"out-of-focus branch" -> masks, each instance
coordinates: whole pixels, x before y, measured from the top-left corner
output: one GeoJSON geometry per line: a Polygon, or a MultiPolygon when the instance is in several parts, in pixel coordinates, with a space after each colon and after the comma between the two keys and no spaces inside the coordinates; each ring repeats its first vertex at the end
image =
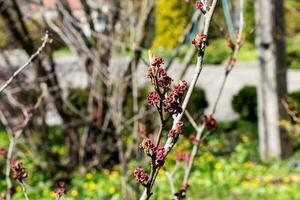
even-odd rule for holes
{"type": "Polygon", "coordinates": [[[300,117],[297,116],[297,112],[294,111],[290,109],[290,107],[287,101],[288,100],[282,99],[281,101],[281,105],[282,104],[284,108],[287,113],[295,123],[300,123],[300,117]]]}
{"type": "Polygon", "coordinates": [[[198,21],[200,19],[201,13],[199,10],[196,10],[193,15],[190,21],[187,25],[183,33],[179,39],[174,50],[173,49],[172,55],[167,64],[165,69],[168,70],[171,66],[174,60],[177,56],[186,38],[186,37],[191,31],[194,23],[198,21]]]}
{"type": "Polygon", "coordinates": [[[239,28],[235,43],[235,45],[231,54],[229,58],[228,63],[225,69],[225,73],[224,78],[222,83],[216,100],[213,108],[212,113],[213,115],[216,111],[217,105],[219,101],[223,91],[228,77],[230,73],[236,64],[237,56],[241,47],[242,41],[243,32],[244,26],[244,13],[243,15],[244,9],[244,0],[240,0],[240,11],[239,28]]]}
{"type": "MultiPolygon", "coordinates": [[[[203,61],[205,49],[205,44],[199,51],[197,59],[196,70],[196,72],[189,87],[186,95],[183,101],[182,108],[182,113],[181,113],[176,116],[175,117],[173,121],[172,129],[176,129],[176,124],[180,121],[183,116],[187,106],[198,79],[202,70],[203,65],[203,61]]],[[[148,186],[145,189],[142,196],[141,196],[140,200],[145,200],[149,199],[151,195],[151,191],[154,184],[157,176],[160,169],[160,167],[155,168],[157,169],[153,169],[153,173],[150,174],[148,186]]],[[[205,21],[204,26],[203,35],[207,36],[211,21],[217,2],[217,0],[213,0],[209,10],[204,17],[205,17],[205,21]]],[[[170,137],[169,137],[166,142],[164,146],[166,157],[168,154],[172,149],[176,142],[176,138],[170,137]]]]}
{"type": "Polygon", "coordinates": [[[169,180],[170,188],[172,194],[173,194],[175,193],[174,180],[173,178],[175,173],[176,173],[177,170],[179,166],[179,162],[177,161],[171,172],[166,172],[166,174],[169,180]]]}
{"type": "MultiPolygon", "coordinates": [[[[186,111],[186,115],[189,121],[193,126],[196,132],[196,137],[194,142],[193,143],[193,147],[190,159],[187,166],[185,170],[184,177],[182,184],[183,187],[181,189],[176,195],[178,195],[173,198],[181,199],[185,199],[186,195],[186,191],[189,185],[188,184],[188,179],[189,179],[195,157],[197,155],[199,148],[200,143],[210,134],[210,131],[207,131],[207,133],[203,135],[204,130],[205,132],[206,126],[205,122],[199,125],[196,124],[194,120],[188,112],[186,111]]],[[[232,70],[236,63],[236,58],[240,49],[244,24],[244,15],[243,10],[244,4],[244,0],[240,0],[240,4],[241,8],[240,13],[240,25],[239,30],[236,41],[236,44],[229,58],[229,60],[228,64],[225,69],[225,76],[220,88],[218,95],[218,96],[215,102],[213,111],[212,111],[211,115],[214,115],[221,95],[225,85],[227,78],[232,70]]]]}
{"type": "MultiPolygon", "coordinates": [[[[14,149],[17,140],[23,132],[32,118],[33,116],[34,111],[38,109],[42,103],[43,99],[47,97],[48,93],[46,84],[42,84],[41,86],[42,90],[42,94],[38,97],[37,101],[34,105],[33,107],[27,109],[23,106],[19,106],[23,109],[22,110],[25,118],[21,124],[12,130],[9,126],[8,122],[3,112],[0,112],[0,118],[5,127],[6,128],[9,139],[9,145],[7,154],[6,159],[6,167],[5,174],[7,186],[7,192],[6,199],[9,200],[11,199],[11,191],[12,185],[10,177],[11,166],[11,161],[13,154],[14,149]]],[[[23,183],[22,185],[24,194],[26,199],[28,199],[28,198],[26,191],[26,187],[24,191],[23,183]]],[[[16,103],[18,102],[13,102],[16,103]]]]}
{"type": "Polygon", "coordinates": [[[38,55],[42,52],[46,45],[49,41],[49,36],[47,31],[43,39],[43,43],[42,44],[34,54],[30,56],[29,60],[23,65],[19,68],[13,74],[0,88],[0,94],[8,87],[19,74],[29,66],[38,55]]]}

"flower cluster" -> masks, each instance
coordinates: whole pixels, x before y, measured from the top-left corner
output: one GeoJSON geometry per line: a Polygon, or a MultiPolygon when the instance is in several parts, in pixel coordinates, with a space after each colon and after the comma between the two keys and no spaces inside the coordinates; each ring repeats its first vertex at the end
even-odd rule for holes
{"type": "Polygon", "coordinates": [[[199,141],[195,135],[190,135],[189,138],[192,144],[195,145],[199,145],[200,143],[200,139],[199,141]]]}
{"type": "Polygon", "coordinates": [[[182,112],[181,103],[181,99],[187,89],[187,81],[181,81],[176,85],[172,89],[173,78],[169,77],[165,69],[161,68],[164,63],[163,59],[159,57],[154,57],[150,67],[147,73],[147,78],[149,78],[151,83],[154,87],[155,91],[150,92],[147,97],[148,105],[153,106],[157,106],[163,111],[168,113],[172,115],[177,114],[182,112]]]}
{"type": "Polygon", "coordinates": [[[206,14],[206,10],[204,4],[199,0],[198,0],[194,3],[196,4],[194,5],[196,9],[198,9],[204,14],[206,14]]]}
{"type": "Polygon", "coordinates": [[[217,124],[217,122],[215,118],[211,115],[205,115],[203,118],[203,123],[204,123],[206,128],[210,130],[212,130],[216,128],[217,124]]]}
{"type": "Polygon", "coordinates": [[[189,162],[191,155],[189,152],[179,152],[176,154],[175,161],[182,162],[187,162],[185,163],[189,162]]]}
{"type": "Polygon", "coordinates": [[[184,127],[184,122],[180,121],[179,120],[176,124],[176,128],[175,129],[171,129],[168,134],[168,137],[173,137],[173,138],[177,137],[181,134],[183,133],[184,127]]]}
{"type": "Polygon", "coordinates": [[[157,164],[161,166],[164,164],[166,156],[165,148],[163,147],[159,147],[156,152],[156,164],[157,164]]]}
{"type": "Polygon", "coordinates": [[[187,90],[187,83],[184,79],[183,81],[180,81],[179,84],[175,85],[174,86],[173,90],[171,91],[163,101],[164,111],[173,115],[173,114],[177,114],[182,112],[181,102],[181,99],[187,90]]]}
{"type": "Polygon", "coordinates": [[[143,149],[146,154],[151,157],[154,162],[159,165],[163,165],[166,155],[164,147],[159,147],[157,148],[150,139],[147,138],[143,140],[143,142],[138,146],[142,149],[143,149]]]}
{"type": "Polygon", "coordinates": [[[207,36],[204,34],[197,34],[197,36],[192,40],[192,44],[198,49],[203,49],[204,47],[209,45],[208,41],[207,40],[207,36]]]}
{"type": "Polygon", "coordinates": [[[11,166],[13,173],[13,179],[17,180],[21,182],[26,178],[28,177],[28,174],[23,166],[23,163],[21,162],[15,162],[11,164],[11,166]]]}
{"type": "Polygon", "coordinates": [[[141,183],[142,184],[147,184],[149,177],[147,173],[145,172],[143,168],[139,167],[135,169],[134,172],[134,176],[136,177],[137,181],[141,183]]]}
{"type": "Polygon", "coordinates": [[[161,67],[162,63],[163,65],[164,63],[163,59],[159,57],[155,57],[152,62],[151,65],[151,66],[148,70],[147,74],[147,78],[149,78],[151,82],[155,87],[158,91],[161,87],[163,90],[167,90],[170,87],[173,80],[167,74],[166,70],[161,67]]]}
{"type": "Polygon", "coordinates": [[[61,198],[65,193],[66,195],[66,191],[65,182],[61,181],[59,183],[58,181],[58,186],[54,191],[55,194],[58,199],[61,198]]]}
{"type": "Polygon", "coordinates": [[[152,141],[153,140],[151,140],[147,138],[145,139],[144,139],[142,143],[138,146],[142,149],[143,149],[146,154],[151,157],[155,155],[156,151],[156,148],[152,141]]]}
{"type": "Polygon", "coordinates": [[[157,104],[159,103],[161,99],[159,94],[156,92],[154,91],[149,93],[147,98],[148,102],[148,105],[153,106],[159,105],[157,104]]]}
{"type": "Polygon", "coordinates": [[[182,134],[184,129],[184,122],[182,121],[178,121],[176,124],[176,132],[179,132],[177,133],[182,134]]]}

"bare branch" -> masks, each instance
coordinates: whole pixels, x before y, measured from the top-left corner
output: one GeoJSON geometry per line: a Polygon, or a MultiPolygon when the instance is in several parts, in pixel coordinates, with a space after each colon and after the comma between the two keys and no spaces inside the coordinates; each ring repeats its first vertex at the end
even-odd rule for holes
{"type": "Polygon", "coordinates": [[[19,74],[29,66],[33,61],[42,51],[45,47],[49,40],[49,36],[47,31],[44,37],[42,45],[40,46],[36,52],[32,55],[31,56],[27,62],[19,68],[13,74],[0,88],[0,94],[9,86],[18,75],[19,74]]]}

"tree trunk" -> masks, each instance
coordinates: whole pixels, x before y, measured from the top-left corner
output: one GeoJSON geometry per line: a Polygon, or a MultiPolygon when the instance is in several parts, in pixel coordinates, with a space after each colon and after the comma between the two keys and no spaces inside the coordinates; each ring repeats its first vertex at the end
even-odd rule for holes
{"type": "Polygon", "coordinates": [[[284,130],[280,128],[279,123],[285,116],[280,100],[287,95],[287,79],[286,75],[287,71],[286,67],[285,46],[285,28],[284,19],[283,0],[255,0],[256,18],[256,29],[257,33],[256,42],[258,53],[260,69],[260,79],[258,91],[258,104],[259,126],[260,154],[261,158],[264,159],[271,157],[280,159],[282,157],[290,154],[292,149],[287,135],[284,130]]]}

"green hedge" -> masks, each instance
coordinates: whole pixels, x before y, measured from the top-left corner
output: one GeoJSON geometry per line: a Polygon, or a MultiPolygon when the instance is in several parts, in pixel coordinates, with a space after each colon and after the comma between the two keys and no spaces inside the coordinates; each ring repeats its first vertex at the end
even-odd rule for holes
{"type": "MultiPolygon", "coordinates": [[[[245,86],[233,97],[232,102],[232,106],[234,110],[238,113],[239,113],[241,119],[244,119],[253,121],[257,119],[257,92],[255,87],[253,86],[245,86]]],[[[289,102],[293,104],[293,109],[298,111],[299,115],[300,113],[300,90],[288,94],[288,98],[289,102]]]]}
{"type": "Polygon", "coordinates": [[[256,88],[253,86],[246,86],[243,88],[233,97],[232,102],[232,106],[235,112],[236,111],[240,116],[240,118],[249,120],[254,121],[257,119],[257,95],[256,88]]]}

